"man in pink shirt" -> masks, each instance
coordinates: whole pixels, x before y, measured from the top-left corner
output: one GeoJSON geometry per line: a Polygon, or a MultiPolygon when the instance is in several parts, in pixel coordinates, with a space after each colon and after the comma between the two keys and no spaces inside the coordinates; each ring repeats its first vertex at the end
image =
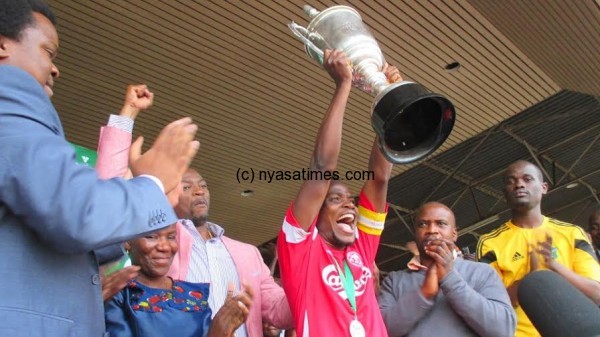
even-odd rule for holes
{"type": "Polygon", "coordinates": [[[181,219],[177,226],[179,250],[173,261],[168,275],[175,279],[185,280],[189,282],[211,282],[209,304],[214,311],[218,310],[227,294],[227,284],[232,281],[238,290],[241,281],[245,281],[254,291],[253,303],[247,321],[236,332],[236,337],[263,337],[262,323],[266,322],[276,327],[286,329],[294,327],[288,303],[282,288],[275,282],[256,247],[230,238],[224,235],[224,229],[217,224],[208,221],[210,194],[206,180],[195,169],[190,169],[183,175],[182,184],[183,191],[179,198],[179,202],[175,209],[177,215],[181,219]]]}

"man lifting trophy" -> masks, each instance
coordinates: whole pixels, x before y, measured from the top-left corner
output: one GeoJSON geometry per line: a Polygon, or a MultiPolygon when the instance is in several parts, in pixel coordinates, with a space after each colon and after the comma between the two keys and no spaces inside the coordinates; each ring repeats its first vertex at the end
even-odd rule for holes
{"type": "Polygon", "coordinates": [[[307,5],[303,8],[311,20],[306,28],[293,22],[288,25],[295,36],[305,44],[307,54],[322,65],[324,49],[338,49],[344,51],[351,63],[354,76],[352,82],[354,86],[374,96],[371,114],[372,125],[379,138],[379,144],[386,158],[394,164],[410,163],[421,159],[435,151],[448,137],[454,125],[455,113],[452,103],[443,96],[430,92],[423,86],[417,83],[406,81],[390,84],[382,71],[386,61],[376,41],[356,10],[347,6],[333,6],[321,12],[307,5]]]}

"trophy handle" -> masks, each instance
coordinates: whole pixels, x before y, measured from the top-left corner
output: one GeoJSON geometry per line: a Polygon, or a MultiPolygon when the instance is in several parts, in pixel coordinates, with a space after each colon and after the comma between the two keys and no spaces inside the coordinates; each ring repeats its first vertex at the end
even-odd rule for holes
{"type": "MultiPolygon", "coordinates": [[[[296,38],[303,42],[307,48],[314,53],[318,57],[317,61],[322,65],[324,61],[324,52],[311,41],[308,37],[316,37],[322,40],[322,38],[317,34],[311,33],[304,27],[299,25],[292,21],[288,26],[296,38]]],[[[314,56],[312,55],[309,53],[310,56],[314,56]]]]}

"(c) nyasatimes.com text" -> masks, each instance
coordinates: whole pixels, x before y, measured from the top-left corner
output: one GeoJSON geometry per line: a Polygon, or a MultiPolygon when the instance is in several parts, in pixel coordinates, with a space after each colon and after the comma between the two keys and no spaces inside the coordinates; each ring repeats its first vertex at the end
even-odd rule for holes
{"type": "Polygon", "coordinates": [[[256,180],[270,183],[278,181],[294,181],[317,180],[374,180],[374,171],[356,170],[352,170],[342,173],[336,170],[332,171],[317,171],[308,169],[296,170],[255,170],[251,168],[246,169],[238,168],[237,173],[237,179],[239,183],[244,182],[248,182],[252,183],[256,180]]]}

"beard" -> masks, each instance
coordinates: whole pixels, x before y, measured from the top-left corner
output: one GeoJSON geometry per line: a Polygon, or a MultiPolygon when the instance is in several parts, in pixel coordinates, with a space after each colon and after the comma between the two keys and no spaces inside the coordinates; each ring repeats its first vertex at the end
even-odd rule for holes
{"type": "Polygon", "coordinates": [[[200,227],[204,225],[207,222],[208,218],[208,214],[204,214],[206,215],[202,215],[195,217],[194,217],[191,219],[194,224],[195,227],[200,227]]]}

